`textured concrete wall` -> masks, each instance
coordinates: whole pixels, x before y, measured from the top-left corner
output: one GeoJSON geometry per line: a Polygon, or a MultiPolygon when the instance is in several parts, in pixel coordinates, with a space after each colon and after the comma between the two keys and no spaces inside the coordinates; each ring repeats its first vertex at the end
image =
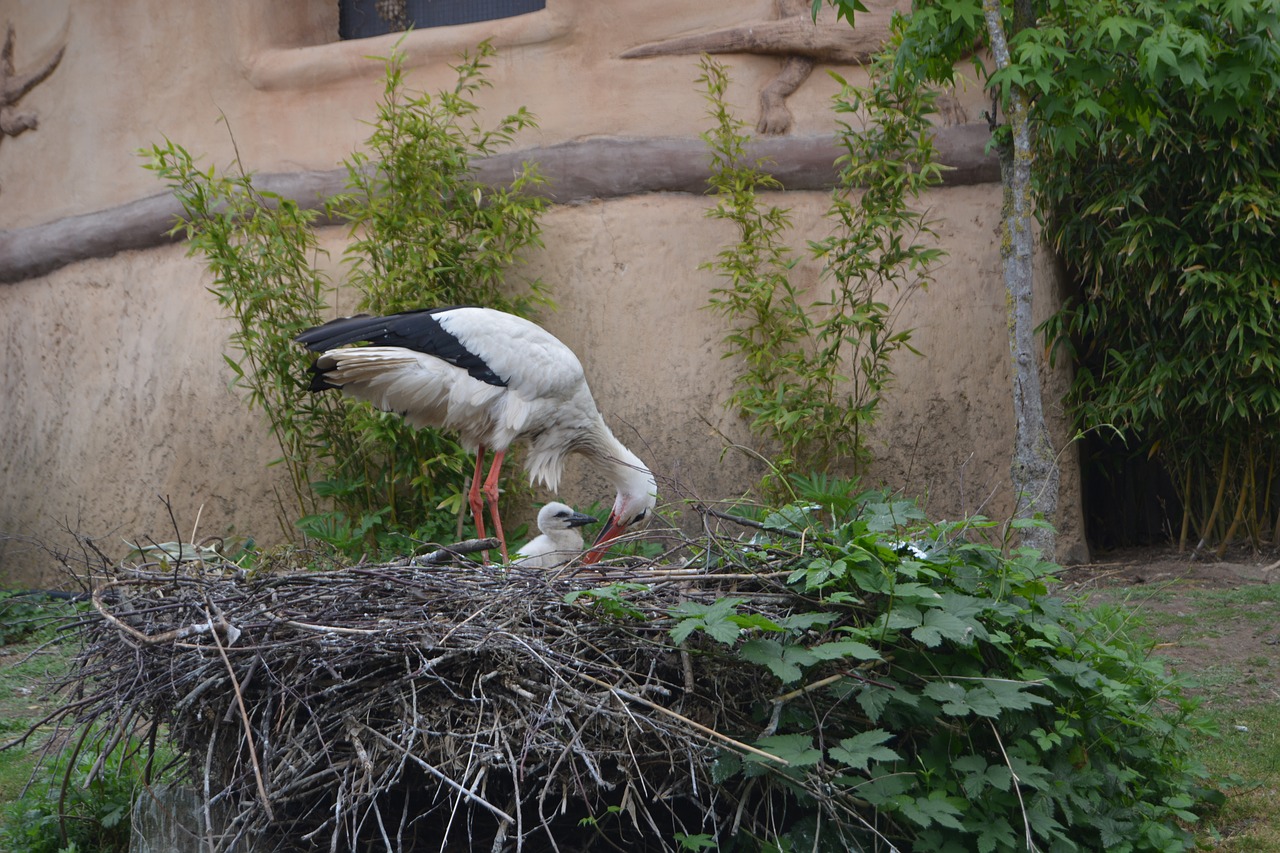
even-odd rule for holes
{"type": "MultiPolygon", "coordinates": [[[[264,465],[278,453],[261,422],[232,392],[221,354],[229,327],[205,288],[209,275],[179,244],[72,263],[42,276],[0,285],[0,537],[0,586],[49,582],[51,561],[33,541],[65,548],[64,528],[99,537],[109,553],[119,554],[123,538],[190,536],[234,532],[270,542],[279,536],[274,490],[284,485],[279,472],[264,465]],[[167,496],[179,521],[176,534],[161,498],[167,496]]],[[[38,129],[0,140],[0,230],[38,228],[134,202],[161,190],[134,152],[167,136],[222,166],[234,153],[219,113],[227,116],[247,168],[264,173],[333,168],[362,141],[380,91],[379,66],[361,57],[390,50],[392,37],[327,45],[328,17],[282,14],[285,3],[173,4],[128,0],[99,15],[69,0],[18,0],[4,9],[17,31],[15,61],[20,72],[65,41],[62,63],[17,106],[39,115],[38,129]]],[[[717,345],[725,330],[704,306],[717,278],[698,269],[730,236],[724,225],[705,219],[708,199],[685,193],[644,193],[551,209],[544,222],[544,244],[519,273],[546,279],[561,308],[544,321],[582,356],[599,403],[618,435],[652,464],[669,495],[721,499],[742,493],[761,471],[747,456],[721,452],[727,441],[754,446],[742,423],[722,408],[733,381],[717,345]]],[[[915,295],[903,316],[925,358],[900,357],[897,386],[874,433],[875,479],[926,496],[936,517],[978,511],[997,518],[1008,512],[1012,414],[998,243],[999,186],[988,184],[937,190],[928,199],[949,257],[930,292],[915,295]]],[[[501,50],[481,99],[489,116],[527,104],[542,124],[517,141],[526,148],[601,136],[695,138],[706,126],[695,56],[620,59],[634,45],[774,15],[771,1],[706,4],[549,0],[546,12],[511,21],[414,33],[405,42],[412,86],[433,91],[453,80],[448,65],[462,48],[491,35],[501,50]]],[[[789,99],[798,135],[828,132],[834,125],[827,101],[835,85],[821,68],[789,99]]],[[[722,57],[735,78],[731,98],[754,123],[756,94],[782,66],[777,57],[733,54],[722,57]]],[[[1063,456],[1062,555],[1078,554],[1083,542],[1074,454],[1063,456]]],[[[796,243],[825,234],[822,192],[791,192],[776,198],[794,209],[796,243]]],[[[608,497],[575,462],[559,497],[580,505],[608,497]]],[[[1056,282],[1046,261],[1038,298],[1042,313],[1056,304],[1056,282]]],[[[978,89],[957,93],[957,105],[976,121],[982,98],[978,89]]],[[[1048,372],[1048,402],[1052,415],[1065,377],[1048,372]]],[[[327,228],[324,243],[339,257],[343,234],[327,228]]],[[[818,271],[802,262],[798,275],[812,286],[818,271]]]]}

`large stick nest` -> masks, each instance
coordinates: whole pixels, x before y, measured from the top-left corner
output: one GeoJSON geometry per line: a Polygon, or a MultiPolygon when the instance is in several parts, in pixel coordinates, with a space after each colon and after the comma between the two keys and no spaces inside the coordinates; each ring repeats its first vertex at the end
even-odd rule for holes
{"type": "Polygon", "coordinates": [[[740,832],[766,834],[777,818],[767,786],[738,775],[731,786],[715,777],[716,756],[727,750],[746,756],[767,722],[751,716],[777,683],[699,634],[678,647],[671,641],[669,608],[689,599],[710,603],[732,588],[752,608],[778,619],[799,602],[763,575],[718,575],[645,566],[559,574],[488,565],[423,566],[405,562],[336,570],[245,573],[230,563],[199,561],[171,567],[115,567],[96,585],[94,615],[81,626],[84,644],[65,709],[82,728],[146,736],[164,727],[209,815],[224,815],[209,839],[216,850],[251,849],[672,849],[678,832],[727,838],[740,832]],[[616,589],[630,615],[611,615],[610,602],[587,594],[567,604],[567,594],[626,581],[616,589]]]}

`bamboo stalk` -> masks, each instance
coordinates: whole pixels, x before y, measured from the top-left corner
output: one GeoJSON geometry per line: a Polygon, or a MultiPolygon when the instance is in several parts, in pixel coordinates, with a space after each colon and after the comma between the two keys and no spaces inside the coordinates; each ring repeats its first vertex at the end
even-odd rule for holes
{"type": "Polygon", "coordinates": [[[1228,473],[1228,465],[1230,458],[1230,442],[1224,444],[1222,461],[1220,465],[1218,487],[1214,502],[1207,520],[1200,533],[1200,540],[1196,548],[1196,553],[1205,547],[1212,532],[1225,497],[1226,485],[1228,473]]]}
{"type": "Polygon", "coordinates": [[[1183,475],[1183,528],[1178,535],[1178,554],[1187,551],[1187,535],[1192,527],[1192,463],[1188,460],[1187,469],[1183,475]]]}
{"type": "Polygon", "coordinates": [[[1240,500],[1235,502],[1235,515],[1231,516],[1231,523],[1221,541],[1217,546],[1217,558],[1221,559],[1235,535],[1235,530],[1239,528],[1241,520],[1244,516],[1244,506],[1249,500],[1249,495],[1253,490],[1253,447],[1251,446],[1244,458],[1244,475],[1240,477],[1240,500]]]}
{"type": "MultiPolygon", "coordinates": [[[[1271,496],[1275,470],[1275,460],[1274,455],[1268,455],[1267,470],[1265,485],[1263,492],[1263,506],[1258,516],[1260,538],[1263,534],[1263,529],[1266,521],[1270,519],[1272,511],[1271,504],[1271,496]]],[[[1274,536],[1271,541],[1275,541],[1274,536]]]]}

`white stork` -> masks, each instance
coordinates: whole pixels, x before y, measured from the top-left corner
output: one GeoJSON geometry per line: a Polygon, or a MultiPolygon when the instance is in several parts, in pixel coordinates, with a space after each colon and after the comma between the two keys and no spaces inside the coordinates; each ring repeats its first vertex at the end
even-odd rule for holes
{"type": "Polygon", "coordinates": [[[556,492],[568,453],[583,454],[617,490],[617,496],[608,520],[583,563],[597,563],[612,540],[629,526],[646,518],[656,504],[656,479],[642,461],[614,437],[596,407],[577,356],[563,343],[533,322],[501,311],[477,307],[446,307],[377,317],[364,315],[338,319],[304,332],[295,339],[319,355],[312,368],[311,391],[339,388],[344,393],[400,415],[413,427],[439,427],[456,432],[464,448],[476,454],[476,467],[468,497],[479,536],[484,538],[483,505],[486,498],[505,561],[507,551],[498,508],[498,478],[507,447],[521,439],[529,444],[526,466],[531,482],[538,481],[556,492]],[[485,450],[493,450],[493,462],[481,485],[485,450]]]}
{"type": "Polygon", "coordinates": [[[542,534],[520,548],[517,552],[514,564],[534,569],[552,569],[565,563],[583,551],[584,541],[580,527],[597,522],[595,517],[573,511],[571,507],[559,502],[549,502],[541,508],[537,516],[537,525],[542,534]]]}

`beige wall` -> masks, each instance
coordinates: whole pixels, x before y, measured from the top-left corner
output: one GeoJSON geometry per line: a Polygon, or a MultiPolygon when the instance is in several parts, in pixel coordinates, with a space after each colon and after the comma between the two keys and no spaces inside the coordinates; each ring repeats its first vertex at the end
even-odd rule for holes
{"type": "MultiPolygon", "coordinates": [[[[336,31],[336,16],[313,15],[290,27],[280,9],[328,10],[337,0],[229,0],[223,3],[168,4],[159,0],[114,0],[108,10],[66,0],[7,0],[0,17],[11,19],[17,30],[16,61],[20,71],[64,38],[68,49],[58,70],[22,100],[21,108],[39,114],[40,130],[0,141],[0,228],[20,227],[105,208],[159,191],[135,152],[169,137],[221,166],[235,154],[220,116],[225,115],[247,169],[264,172],[333,168],[365,138],[380,90],[381,63],[365,57],[389,54],[397,39],[392,36],[322,45],[311,44],[336,31]]],[[[538,116],[540,126],[520,139],[521,146],[546,145],[598,135],[647,137],[695,135],[706,128],[704,101],[693,83],[700,73],[696,55],[632,60],[618,58],[629,47],[682,33],[773,17],[771,0],[706,3],[665,0],[601,3],[596,0],[549,0],[546,11],[503,21],[415,32],[405,40],[411,86],[432,92],[453,82],[450,67],[464,50],[489,37],[499,49],[480,100],[493,114],[525,106],[538,116]]],[[[827,104],[836,84],[820,69],[790,98],[798,135],[820,132],[834,126],[827,104]]],[[[721,58],[733,67],[734,101],[754,124],[757,92],[779,70],[778,58],[735,54],[721,58]]],[[[976,116],[983,98],[975,87],[962,95],[976,116]]]]}
{"type": "MultiPolygon", "coordinates": [[[[167,246],[69,265],[39,278],[0,285],[0,533],[22,538],[0,539],[0,585],[35,583],[50,563],[27,540],[66,545],[61,528],[99,537],[117,552],[120,538],[173,539],[168,512],[156,496],[169,496],[184,537],[199,517],[200,535],[234,531],[268,541],[276,537],[272,440],[231,391],[220,354],[228,329],[206,288],[209,276],[180,246],[167,246]]],[[[219,112],[226,114],[247,167],[263,173],[332,168],[361,142],[381,88],[377,66],[360,57],[389,50],[393,38],[324,45],[330,5],[296,1],[304,15],[272,19],[249,0],[177,7],[154,0],[122,0],[100,14],[70,0],[11,0],[2,11],[17,28],[16,66],[22,72],[65,38],[67,51],[58,69],[24,98],[18,108],[39,115],[38,130],[0,140],[0,230],[26,228],[121,205],[160,191],[134,152],[167,136],[222,166],[233,153],[219,112]]],[[[722,408],[732,382],[717,345],[724,331],[704,305],[716,277],[698,269],[729,236],[724,225],[705,219],[708,200],[691,194],[654,193],[551,209],[544,222],[545,247],[522,272],[547,280],[561,309],[544,321],[582,356],[598,401],[618,435],[652,464],[669,495],[721,499],[741,493],[760,472],[745,456],[721,453],[725,440],[752,444],[742,424],[722,408]]],[[[949,258],[933,289],[915,296],[905,316],[925,357],[899,359],[897,388],[875,433],[876,478],[912,493],[925,492],[935,517],[978,511],[997,518],[1008,512],[1012,414],[997,234],[999,187],[993,184],[937,190],[929,198],[949,258]]],[[[501,50],[482,101],[491,114],[526,105],[539,116],[540,128],[519,141],[524,148],[597,136],[694,137],[706,127],[695,56],[624,60],[617,55],[639,43],[772,16],[772,3],[597,2],[548,0],[548,11],[505,22],[414,33],[406,40],[413,86],[430,90],[449,84],[457,51],[491,34],[501,50]]],[[[826,101],[835,86],[820,68],[790,100],[798,135],[818,134],[833,127],[826,101]]],[[[754,122],[756,93],[781,66],[777,58],[736,54],[722,57],[734,76],[733,101],[754,122]]],[[[1065,557],[1082,546],[1074,455],[1066,453],[1061,523],[1065,557]]],[[[776,199],[794,208],[797,244],[822,232],[823,193],[797,191],[776,199]]],[[[582,505],[607,497],[575,463],[560,497],[582,505]]],[[[1041,276],[1039,307],[1044,314],[1056,300],[1053,275],[1041,276]]],[[[982,98],[976,89],[958,94],[976,121],[982,98]]],[[[1049,374],[1052,410],[1064,377],[1049,374]]],[[[329,228],[324,241],[339,254],[341,233],[329,228]]]]}

